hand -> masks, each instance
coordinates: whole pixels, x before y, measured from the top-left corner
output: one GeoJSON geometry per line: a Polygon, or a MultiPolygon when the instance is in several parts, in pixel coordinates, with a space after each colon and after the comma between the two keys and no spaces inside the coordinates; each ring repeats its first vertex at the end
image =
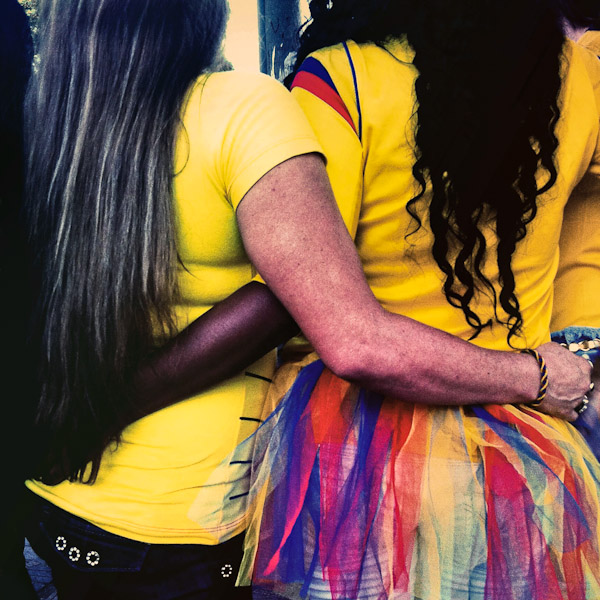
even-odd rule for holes
{"type": "Polygon", "coordinates": [[[575,425],[590,447],[596,458],[600,460],[600,391],[599,387],[600,383],[600,377],[596,366],[592,375],[592,379],[595,385],[594,390],[588,394],[589,402],[587,410],[582,412],[575,425]]]}
{"type": "Polygon", "coordinates": [[[592,374],[591,376],[593,381],[595,385],[595,391],[597,394],[600,390],[596,389],[600,384],[600,360],[598,360],[594,365],[592,369],[592,374]]]}
{"type": "Polygon", "coordinates": [[[549,384],[546,397],[537,409],[551,416],[559,417],[571,422],[576,420],[579,415],[575,409],[581,404],[584,395],[589,394],[592,368],[588,361],[577,356],[558,344],[550,342],[541,346],[536,349],[547,363],[549,384]]]}
{"type": "Polygon", "coordinates": [[[600,389],[597,388],[600,384],[600,380],[592,378],[595,384],[595,389],[587,394],[589,401],[586,410],[581,413],[578,420],[578,423],[585,423],[587,427],[592,429],[595,431],[595,435],[598,439],[598,443],[600,444],[600,427],[597,426],[600,424],[600,389]]]}
{"type": "MultiPolygon", "coordinates": [[[[600,436],[600,430],[597,425],[600,423],[600,360],[595,363],[595,364],[592,370],[592,382],[594,385],[594,389],[587,394],[589,400],[588,409],[582,413],[580,419],[584,421],[589,425],[593,424],[593,429],[597,431],[597,435],[600,436]],[[586,413],[590,413],[587,416],[586,413]]],[[[600,438],[599,436],[598,440],[600,448],[600,438]]]]}

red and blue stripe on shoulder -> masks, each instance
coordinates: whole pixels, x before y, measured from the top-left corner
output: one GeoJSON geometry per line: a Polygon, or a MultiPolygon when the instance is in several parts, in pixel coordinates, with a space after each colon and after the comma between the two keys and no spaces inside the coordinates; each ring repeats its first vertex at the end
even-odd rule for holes
{"type": "Polygon", "coordinates": [[[308,57],[303,62],[297,72],[291,85],[291,89],[297,87],[305,90],[317,97],[327,104],[339,114],[351,127],[358,136],[359,134],[357,128],[329,73],[322,63],[313,57],[308,57]]]}

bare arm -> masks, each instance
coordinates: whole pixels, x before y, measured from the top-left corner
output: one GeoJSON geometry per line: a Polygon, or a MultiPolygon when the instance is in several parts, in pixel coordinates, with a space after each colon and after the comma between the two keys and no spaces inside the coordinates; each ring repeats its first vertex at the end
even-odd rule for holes
{"type": "Polygon", "coordinates": [[[237,373],[298,332],[298,327],[280,302],[264,284],[251,282],[208,311],[150,357],[137,373],[135,384],[135,403],[131,410],[124,418],[123,427],[138,419],[186,398],[237,373]]]}
{"type": "MultiPolygon", "coordinates": [[[[250,190],[238,212],[247,245],[269,271],[273,285],[283,293],[282,297],[304,322],[307,333],[329,366],[341,376],[385,393],[414,402],[461,404],[488,402],[527,402],[534,399],[539,381],[537,366],[531,357],[486,350],[402,316],[385,313],[368,288],[352,242],[340,220],[319,158],[299,157],[274,169],[250,190]],[[415,346],[429,348],[426,355],[414,353],[415,346]],[[284,205],[278,208],[270,193],[276,195],[284,205]],[[324,286],[319,277],[328,277],[324,286]],[[310,187],[304,180],[309,174],[310,187]],[[281,212],[287,206],[289,214],[281,212]]],[[[136,403],[123,425],[184,399],[233,375],[297,332],[297,326],[284,307],[265,286],[255,282],[245,286],[209,311],[153,355],[141,368],[136,379],[136,403]]],[[[566,398],[563,389],[555,391],[541,409],[573,421],[577,416],[573,409],[581,399],[566,398]]],[[[565,361],[564,371],[571,369],[571,355],[551,343],[539,349],[553,369],[552,383],[564,376],[554,363],[565,361]]]]}
{"type": "MultiPolygon", "coordinates": [[[[529,356],[483,349],[406,317],[387,313],[378,303],[368,287],[355,248],[336,207],[322,161],[317,155],[305,155],[288,160],[267,173],[246,195],[237,212],[240,229],[248,254],[271,288],[280,299],[328,366],[338,375],[394,397],[413,402],[454,405],[482,403],[531,402],[538,393],[539,373],[535,360],[529,356]],[[429,349],[426,354],[413,350],[419,346],[429,349]]],[[[556,401],[552,408],[571,420],[577,415],[572,411],[589,386],[589,366],[582,360],[558,349],[542,349],[548,360],[551,377],[550,401],[556,401]],[[556,360],[556,352],[563,360],[556,360]]]]}

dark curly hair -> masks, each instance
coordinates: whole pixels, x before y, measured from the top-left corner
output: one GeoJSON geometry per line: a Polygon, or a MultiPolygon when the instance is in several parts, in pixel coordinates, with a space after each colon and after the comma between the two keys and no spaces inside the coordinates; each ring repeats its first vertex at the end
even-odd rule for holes
{"type": "Polygon", "coordinates": [[[358,43],[371,42],[382,45],[392,39],[405,38],[415,52],[414,64],[419,73],[416,83],[416,161],[412,170],[420,189],[406,207],[419,228],[425,220],[434,234],[433,257],[445,276],[443,291],[449,303],[462,310],[475,338],[491,321],[483,322],[471,306],[476,291],[490,296],[496,320],[508,328],[508,341],[521,330],[523,321],[515,288],[515,280],[511,265],[517,243],[523,239],[538,210],[538,197],[553,186],[558,175],[553,158],[558,145],[555,129],[560,112],[561,68],[564,40],[565,0],[382,0],[311,0],[311,18],[301,33],[296,69],[310,52],[351,39],[358,43]],[[499,273],[500,293],[482,270],[488,251],[495,251],[499,273]],[[489,249],[484,232],[491,225],[497,233],[497,247],[489,249]],[[506,316],[499,314],[498,304],[506,316]],[[431,194],[424,193],[431,185],[431,194]]]}
{"type": "Polygon", "coordinates": [[[572,27],[579,28],[583,28],[600,29],[600,3],[596,0],[563,0],[559,3],[564,12],[565,19],[572,27]]]}

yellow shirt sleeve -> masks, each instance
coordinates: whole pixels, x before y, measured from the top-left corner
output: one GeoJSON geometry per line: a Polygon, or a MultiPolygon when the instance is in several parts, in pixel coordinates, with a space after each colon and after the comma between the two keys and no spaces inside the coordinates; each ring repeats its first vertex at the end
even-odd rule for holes
{"type": "Polygon", "coordinates": [[[327,159],[327,170],[337,204],[343,219],[353,239],[356,235],[362,201],[363,183],[363,153],[359,129],[359,118],[355,91],[352,83],[351,68],[344,50],[341,47],[324,53],[316,53],[305,62],[296,77],[292,93],[308,118],[327,159]],[[345,77],[337,77],[338,73],[342,73],[345,77]]]}
{"type": "Polygon", "coordinates": [[[244,196],[259,179],[274,167],[288,159],[303,154],[322,151],[310,126],[301,110],[289,92],[277,81],[264,75],[239,73],[238,77],[239,85],[235,108],[232,112],[222,143],[220,162],[226,194],[233,207],[237,209],[244,196]]]}

